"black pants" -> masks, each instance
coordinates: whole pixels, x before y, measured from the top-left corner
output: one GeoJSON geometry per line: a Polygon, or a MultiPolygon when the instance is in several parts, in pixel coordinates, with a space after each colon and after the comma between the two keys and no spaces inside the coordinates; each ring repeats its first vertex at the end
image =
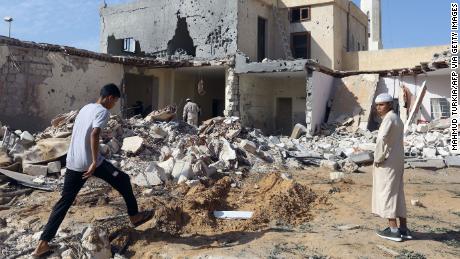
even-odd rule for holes
{"type": "MultiPolygon", "coordinates": [[[[52,212],[41,236],[39,240],[47,241],[49,242],[55,236],[60,225],[64,219],[67,212],[73,203],[78,193],[85,183],[87,179],[82,179],[84,172],[79,172],[67,169],[65,176],[63,189],[61,198],[60,199],[53,208],[52,212]]],[[[95,171],[93,175],[107,182],[123,196],[127,207],[128,215],[133,216],[138,213],[138,209],[137,202],[134,196],[131,185],[129,176],[125,173],[116,168],[110,163],[104,160],[104,161],[95,171]]]]}

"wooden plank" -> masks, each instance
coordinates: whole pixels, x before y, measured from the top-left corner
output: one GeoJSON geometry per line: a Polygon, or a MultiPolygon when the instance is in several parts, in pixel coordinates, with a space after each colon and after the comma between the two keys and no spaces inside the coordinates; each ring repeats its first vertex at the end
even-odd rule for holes
{"type": "Polygon", "coordinates": [[[417,96],[416,101],[410,112],[409,116],[406,122],[404,129],[404,134],[406,134],[409,129],[419,110],[422,103],[424,97],[426,93],[427,88],[426,84],[426,80],[425,80],[422,85],[421,91],[419,95],[417,96]]]}

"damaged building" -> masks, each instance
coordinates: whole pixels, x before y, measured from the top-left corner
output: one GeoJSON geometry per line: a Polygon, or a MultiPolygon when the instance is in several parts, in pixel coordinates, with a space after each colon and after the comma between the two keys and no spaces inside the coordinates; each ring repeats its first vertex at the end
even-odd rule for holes
{"type": "Polygon", "coordinates": [[[112,82],[121,85],[123,97],[115,112],[129,118],[133,113],[133,107],[142,102],[143,114],[171,105],[177,106],[179,118],[186,98],[190,97],[202,108],[201,121],[221,115],[240,117],[243,126],[261,128],[265,133],[289,135],[296,124],[303,124],[311,134],[319,133],[324,123],[332,123],[355,116],[357,127],[373,129],[378,123],[372,115],[372,101],[376,93],[387,91],[395,97],[395,105],[408,110],[427,79],[427,92],[418,121],[427,121],[445,116],[446,103],[450,102],[448,89],[447,58],[434,63],[433,54],[445,52],[447,46],[391,50],[378,50],[381,46],[380,0],[362,1],[361,9],[349,0],[264,0],[226,1],[222,0],[192,1],[179,0],[167,1],[139,0],[127,4],[103,5],[100,10],[101,21],[100,54],[61,46],[23,42],[8,38],[0,38],[0,104],[5,112],[0,115],[0,121],[8,122],[12,127],[41,131],[55,115],[78,108],[94,99],[100,86],[112,82]]]}

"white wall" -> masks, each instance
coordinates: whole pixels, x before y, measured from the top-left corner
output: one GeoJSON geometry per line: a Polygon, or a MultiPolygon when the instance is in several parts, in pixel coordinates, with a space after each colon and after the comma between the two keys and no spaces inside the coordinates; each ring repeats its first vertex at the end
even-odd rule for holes
{"type": "Polygon", "coordinates": [[[311,129],[320,129],[321,125],[325,119],[327,103],[330,97],[334,84],[334,77],[318,72],[313,72],[312,105],[312,112],[311,129]]]}

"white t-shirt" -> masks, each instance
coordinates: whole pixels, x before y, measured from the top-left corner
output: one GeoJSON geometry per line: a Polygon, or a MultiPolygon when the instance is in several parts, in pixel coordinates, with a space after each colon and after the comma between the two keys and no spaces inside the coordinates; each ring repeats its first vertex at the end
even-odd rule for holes
{"type": "MultiPolygon", "coordinates": [[[[74,123],[71,141],[66,160],[67,168],[74,171],[83,172],[87,171],[92,162],[91,146],[90,139],[93,128],[99,128],[104,129],[110,116],[109,111],[100,104],[93,103],[85,106],[79,111],[74,123]]],[[[98,166],[103,162],[104,158],[101,154],[98,154],[97,165],[98,166]]]]}

